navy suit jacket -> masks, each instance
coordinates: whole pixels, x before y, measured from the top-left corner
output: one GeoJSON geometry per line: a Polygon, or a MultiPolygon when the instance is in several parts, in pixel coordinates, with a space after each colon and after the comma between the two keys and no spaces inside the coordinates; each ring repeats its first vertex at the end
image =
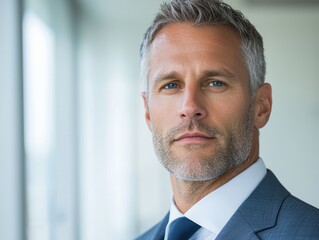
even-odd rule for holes
{"type": "MultiPolygon", "coordinates": [[[[216,240],[305,240],[310,239],[313,240],[319,240],[319,209],[312,206],[291,195],[280,183],[272,172],[268,170],[266,176],[249,197],[245,200],[218,235],[216,240]]],[[[163,220],[135,240],[163,240],[167,223],[169,218],[169,212],[163,220]]]]}

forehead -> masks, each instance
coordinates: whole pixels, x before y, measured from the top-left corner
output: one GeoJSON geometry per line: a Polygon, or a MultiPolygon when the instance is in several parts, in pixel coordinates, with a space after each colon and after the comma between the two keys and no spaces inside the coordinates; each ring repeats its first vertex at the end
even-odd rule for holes
{"type": "Polygon", "coordinates": [[[246,68],[242,58],[241,45],[241,40],[239,34],[229,26],[223,25],[210,25],[194,26],[189,23],[174,23],[166,26],[159,31],[155,37],[150,47],[149,58],[150,62],[149,75],[150,79],[156,72],[171,71],[176,71],[179,66],[185,70],[185,67],[194,67],[198,69],[208,68],[203,70],[213,70],[209,68],[220,68],[218,70],[222,68],[228,71],[233,72],[246,70],[246,68]]]}
{"type": "Polygon", "coordinates": [[[159,31],[156,34],[150,46],[150,49],[156,49],[159,44],[168,43],[174,44],[175,41],[179,41],[179,43],[191,41],[194,37],[198,39],[195,40],[207,44],[215,42],[228,42],[233,44],[240,45],[241,40],[240,39],[239,33],[234,30],[231,26],[227,25],[218,24],[202,25],[193,25],[192,23],[184,22],[180,22],[178,23],[171,23],[165,26],[159,31]]]}

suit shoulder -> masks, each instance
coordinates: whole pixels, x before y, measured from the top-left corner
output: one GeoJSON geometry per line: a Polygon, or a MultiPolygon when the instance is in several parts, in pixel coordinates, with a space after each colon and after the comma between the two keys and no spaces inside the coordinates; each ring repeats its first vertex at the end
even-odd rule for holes
{"type": "Polygon", "coordinates": [[[319,223],[319,209],[295,197],[291,195],[285,199],[285,200],[282,205],[281,209],[280,214],[284,215],[288,219],[292,218],[297,219],[302,222],[309,222],[307,221],[319,223]]]}
{"type": "Polygon", "coordinates": [[[266,229],[258,233],[259,239],[274,239],[278,240],[295,239],[304,239],[315,240],[319,239],[319,209],[316,208],[293,196],[289,195],[284,200],[277,216],[276,222],[274,226],[266,229]]]}
{"type": "Polygon", "coordinates": [[[313,206],[291,195],[285,199],[283,203],[277,219],[277,226],[282,227],[286,229],[290,229],[290,231],[295,233],[296,236],[306,236],[303,234],[307,234],[307,236],[311,236],[316,238],[308,238],[311,239],[319,239],[319,210],[313,206]]]}

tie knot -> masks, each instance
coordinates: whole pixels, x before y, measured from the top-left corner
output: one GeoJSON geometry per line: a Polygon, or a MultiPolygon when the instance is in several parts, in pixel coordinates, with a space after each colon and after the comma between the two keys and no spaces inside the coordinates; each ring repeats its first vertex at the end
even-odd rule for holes
{"type": "Polygon", "coordinates": [[[172,222],[169,229],[168,240],[186,240],[190,238],[200,227],[200,226],[192,221],[185,217],[180,217],[172,222]]]}

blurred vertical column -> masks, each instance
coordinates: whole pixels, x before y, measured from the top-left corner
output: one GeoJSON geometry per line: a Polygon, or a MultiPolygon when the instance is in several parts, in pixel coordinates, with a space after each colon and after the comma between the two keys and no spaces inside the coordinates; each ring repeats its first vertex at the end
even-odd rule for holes
{"type": "Polygon", "coordinates": [[[73,17],[73,6],[71,1],[63,0],[52,1],[48,0],[25,0],[25,10],[23,24],[24,82],[25,141],[26,163],[26,189],[28,214],[27,218],[28,240],[78,240],[78,173],[77,150],[77,112],[76,97],[77,85],[75,77],[74,51],[75,51],[73,17]]]}
{"type": "Polygon", "coordinates": [[[22,74],[22,32],[21,27],[22,11],[22,1],[18,0],[1,0],[0,3],[0,94],[0,239],[13,240],[21,240],[26,239],[25,228],[25,214],[24,165],[23,128],[23,105],[22,101],[23,97],[22,74]]]}

